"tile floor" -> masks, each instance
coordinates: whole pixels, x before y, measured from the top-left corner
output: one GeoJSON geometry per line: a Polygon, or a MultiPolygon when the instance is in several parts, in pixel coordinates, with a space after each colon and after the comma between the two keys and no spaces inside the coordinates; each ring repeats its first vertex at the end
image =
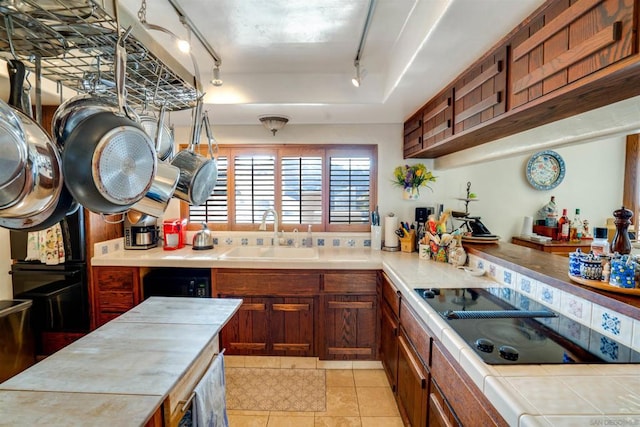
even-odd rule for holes
{"type": "Polygon", "coordinates": [[[390,387],[380,362],[320,361],[316,358],[280,357],[225,356],[225,365],[229,367],[250,367],[314,369],[326,369],[326,412],[289,412],[228,410],[230,427],[404,427],[401,419],[390,387]]]}

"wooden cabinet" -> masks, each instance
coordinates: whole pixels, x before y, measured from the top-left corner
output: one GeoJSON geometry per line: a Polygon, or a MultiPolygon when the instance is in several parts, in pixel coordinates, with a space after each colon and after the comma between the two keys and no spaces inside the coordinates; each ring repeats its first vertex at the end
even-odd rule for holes
{"type": "Polygon", "coordinates": [[[634,20],[634,0],[586,0],[572,1],[564,0],[551,2],[548,6],[531,18],[530,22],[518,31],[511,40],[512,52],[511,79],[511,108],[517,107],[552,92],[633,54],[635,41],[634,20]]]}
{"type": "Polygon", "coordinates": [[[440,94],[428,101],[405,123],[404,156],[415,158],[435,158],[493,141],[549,123],[640,95],[640,75],[637,70],[640,59],[638,48],[638,2],[633,0],[547,0],[542,6],[478,59],[454,81],[453,133],[436,142],[427,138],[433,125],[426,121],[428,106],[441,104],[440,94]],[[423,116],[423,139],[414,145],[415,136],[409,137],[406,130],[413,129],[417,114],[423,116]]]}
{"type": "Polygon", "coordinates": [[[428,425],[431,427],[462,427],[462,425],[451,408],[448,402],[435,382],[432,380],[429,387],[428,419],[428,425]]]}
{"type": "Polygon", "coordinates": [[[401,332],[398,338],[398,346],[399,350],[398,361],[398,368],[397,391],[396,397],[399,408],[403,416],[408,422],[410,426],[427,426],[427,401],[429,374],[428,369],[424,366],[411,346],[403,332],[401,332]]]}
{"type": "Polygon", "coordinates": [[[502,46],[494,52],[486,57],[482,62],[474,66],[457,80],[455,84],[455,96],[454,135],[469,130],[502,114],[506,111],[507,66],[507,46],[502,46]]]}
{"type": "Polygon", "coordinates": [[[323,286],[321,322],[322,328],[323,343],[321,354],[321,359],[377,360],[378,336],[378,324],[377,272],[373,271],[342,271],[340,272],[326,272],[323,276],[323,286]]]}
{"type": "Polygon", "coordinates": [[[451,87],[446,89],[440,94],[426,104],[423,110],[423,115],[422,119],[423,123],[422,148],[427,148],[436,144],[453,135],[453,114],[454,108],[453,101],[453,88],[451,87]]]}
{"type": "Polygon", "coordinates": [[[379,352],[383,367],[393,391],[397,391],[398,350],[399,320],[400,298],[400,294],[384,273],[380,273],[380,318],[380,347],[379,352]]]}
{"type": "Polygon", "coordinates": [[[139,271],[138,267],[105,267],[101,266],[92,268],[92,287],[94,324],[98,327],[132,308],[141,302],[139,271]]]}
{"type": "Polygon", "coordinates": [[[422,112],[420,111],[411,118],[406,121],[404,125],[404,139],[403,148],[405,157],[410,157],[414,154],[421,151],[423,148],[423,142],[422,138],[423,132],[422,112]]]}
{"type": "Polygon", "coordinates": [[[438,410],[442,415],[437,417],[434,413],[434,418],[443,418],[447,420],[458,420],[461,425],[502,426],[508,425],[474,383],[457,361],[453,360],[441,343],[435,340],[432,347],[431,356],[431,377],[436,386],[433,390],[435,396],[433,396],[434,403],[430,395],[430,405],[442,404],[438,410]]]}
{"type": "Polygon", "coordinates": [[[252,270],[224,270],[214,273],[214,295],[221,297],[243,298],[243,303],[239,310],[223,329],[221,335],[222,344],[229,354],[294,356],[312,356],[317,354],[315,325],[317,324],[317,297],[320,287],[320,274],[316,272],[296,271],[252,270]]]}

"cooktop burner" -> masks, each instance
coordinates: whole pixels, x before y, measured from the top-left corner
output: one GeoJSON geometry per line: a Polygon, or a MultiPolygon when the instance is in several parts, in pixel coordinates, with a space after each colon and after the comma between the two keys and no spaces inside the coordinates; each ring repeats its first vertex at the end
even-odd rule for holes
{"type": "Polygon", "coordinates": [[[571,363],[637,363],[640,359],[640,353],[592,330],[586,326],[559,314],[539,303],[512,289],[495,287],[486,289],[474,288],[443,288],[415,289],[425,302],[435,309],[487,364],[548,364],[571,363]]]}

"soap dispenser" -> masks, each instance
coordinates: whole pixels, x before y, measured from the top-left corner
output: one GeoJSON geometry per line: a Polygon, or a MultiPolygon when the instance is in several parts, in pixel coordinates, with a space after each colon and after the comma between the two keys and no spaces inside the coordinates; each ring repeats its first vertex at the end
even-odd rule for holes
{"type": "Polygon", "coordinates": [[[313,246],[312,225],[310,223],[308,226],[307,236],[305,242],[305,246],[308,247],[313,247],[313,246]]]}

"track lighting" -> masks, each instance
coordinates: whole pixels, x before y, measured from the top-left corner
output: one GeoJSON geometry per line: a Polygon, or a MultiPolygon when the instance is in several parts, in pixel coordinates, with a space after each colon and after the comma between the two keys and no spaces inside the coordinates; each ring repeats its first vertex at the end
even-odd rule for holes
{"type": "Polygon", "coordinates": [[[211,84],[217,87],[219,87],[223,85],[223,81],[220,77],[220,69],[218,64],[216,64],[214,68],[213,68],[211,84]]]}
{"type": "Polygon", "coordinates": [[[360,60],[363,52],[367,34],[370,26],[373,15],[376,5],[376,0],[370,0],[366,18],[364,26],[361,35],[356,55],[354,61],[354,65],[356,69],[356,75],[352,79],[352,84],[356,87],[360,87],[361,82],[366,74],[366,70],[360,70],[360,60]]]}

